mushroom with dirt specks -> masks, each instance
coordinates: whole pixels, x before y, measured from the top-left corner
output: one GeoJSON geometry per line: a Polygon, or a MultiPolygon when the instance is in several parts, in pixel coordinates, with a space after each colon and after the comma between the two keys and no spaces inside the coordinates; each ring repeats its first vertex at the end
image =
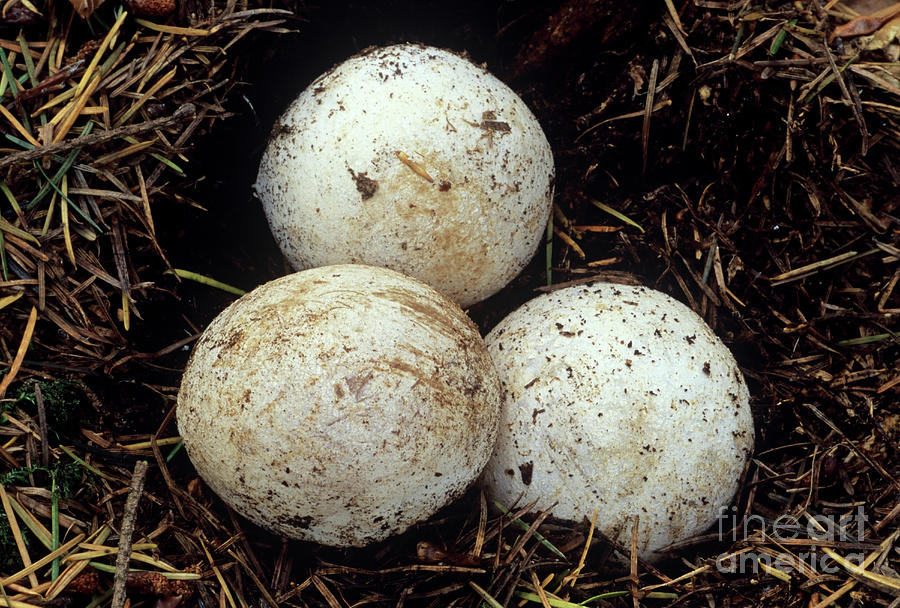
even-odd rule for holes
{"type": "Polygon", "coordinates": [[[754,430],[746,384],[733,356],[697,314],[665,294],[643,287],[599,283],[569,287],[535,298],[506,317],[485,338],[506,392],[498,440],[483,479],[490,495],[503,504],[536,502],[559,518],[580,521],[598,511],[598,529],[629,548],[633,516],[639,516],[638,549],[643,559],[657,559],[657,549],[700,533],[726,514],[754,444],[754,430]]]}
{"type": "Polygon", "coordinates": [[[235,510],[261,526],[290,537],[337,546],[361,546],[401,532],[461,495],[480,473],[489,456],[496,436],[500,402],[499,380],[478,330],[458,306],[427,285],[389,269],[352,265],[318,268],[290,275],[260,286],[225,309],[204,331],[185,370],[177,405],[178,426],[191,460],[207,484],[235,510]]]}
{"type": "Polygon", "coordinates": [[[554,179],[553,154],[535,116],[511,89],[487,71],[453,52],[412,44],[370,49],[340,64],[313,82],[288,108],[276,124],[260,166],[255,188],[273,233],[287,259],[297,269],[340,263],[361,263],[392,268],[426,282],[465,307],[480,301],[499,291],[525,267],[535,253],[549,217],[554,179]]]}

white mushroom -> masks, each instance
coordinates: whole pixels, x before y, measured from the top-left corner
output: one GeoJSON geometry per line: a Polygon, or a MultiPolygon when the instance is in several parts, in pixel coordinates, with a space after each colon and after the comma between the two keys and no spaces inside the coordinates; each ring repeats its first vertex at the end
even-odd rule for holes
{"type": "Polygon", "coordinates": [[[550,508],[558,518],[581,521],[599,510],[598,529],[630,547],[632,516],[639,516],[639,552],[646,560],[660,557],[653,551],[704,531],[722,515],[736,492],[744,466],[753,448],[754,433],[747,388],[734,357],[697,314],[667,295],[647,288],[599,283],[569,287],[535,298],[509,315],[485,337],[506,392],[498,441],[483,478],[491,496],[504,504],[538,501],[537,508],[550,508]]]}
{"type": "Polygon", "coordinates": [[[345,61],[309,85],[278,120],[262,159],[255,188],[275,237],[288,260],[297,269],[340,263],[362,263],[389,267],[424,281],[466,307],[499,291],[524,268],[535,253],[549,217],[554,176],[552,152],[535,116],[510,88],[482,68],[452,52],[419,45],[408,44],[372,49],[345,61]]]}
{"type": "Polygon", "coordinates": [[[500,403],[499,381],[479,332],[458,306],[428,286],[388,269],[346,265],[319,268],[283,277],[255,289],[229,306],[203,331],[184,373],[177,408],[178,426],[191,460],[207,484],[239,513],[262,526],[287,536],[337,546],[361,546],[403,531],[462,494],[477,477],[489,457],[496,435],[500,403]]]}

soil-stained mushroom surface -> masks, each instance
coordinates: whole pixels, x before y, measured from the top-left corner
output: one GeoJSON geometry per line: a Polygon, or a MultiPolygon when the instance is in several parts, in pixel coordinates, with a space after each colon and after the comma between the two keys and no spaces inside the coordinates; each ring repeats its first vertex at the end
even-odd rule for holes
{"type": "Polygon", "coordinates": [[[177,407],[179,429],[192,462],[207,484],[238,512],[261,526],[287,536],[337,546],[360,546],[383,539],[425,519],[458,496],[477,478],[488,458],[496,436],[500,403],[499,380],[478,330],[458,306],[428,286],[388,269],[344,264],[301,272],[266,283],[233,303],[209,325],[195,347],[184,374],[177,407]]]}
{"type": "Polygon", "coordinates": [[[704,531],[720,517],[733,515],[728,509],[753,446],[754,430],[746,384],[733,356],[697,314],[673,298],[649,288],[599,283],[565,288],[536,298],[513,312],[488,334],[486,341],[504,385],[505,397],[498,441],[483,478],[491,496],[504,504],[538,502],[537,508],[550,508],[558,518],[580,521],[598,511],[598,528],[627,547],[631,545],[631,520],[639,516],[638,550],[645,559],[659,558],[656,550],[704,531]]]}
{"type": "Polygon", "coordinates": [[[506,84],[457,53],[430,47],[406,44],[371,49],[338,65],[308,86],[276,122],[254,186],[277,242],[292,265],[298,269],[341,263],[362,263],[392,268],[428,283],[464,307],[497,293],[529,263],[541,239],[549,216],[555,172],[551,149],[534,114],[506,84]]]}

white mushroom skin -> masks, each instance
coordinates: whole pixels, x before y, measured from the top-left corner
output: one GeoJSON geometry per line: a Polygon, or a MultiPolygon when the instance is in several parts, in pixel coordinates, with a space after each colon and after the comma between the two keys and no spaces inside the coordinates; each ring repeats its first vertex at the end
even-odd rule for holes
{"type": "Polygon", "coordinates": [[[482,68],[449,51],[418,45],[408,44],[372,49],[343,62],[313,82],[279,118],[261,162],[255,188],[277,242],[295,269],[342,263],[361,263],[392,268],[428,283],[465,308],[499,291],[529,263],[541,239],[550,213],[554,172],[552,152],[535,116],[509,87],[482,68]]]}
{"type": "Polygon", "coordinates": [[[498,441],[483,478],[490,495],[503,504],[538,502],[538,508],[551,508],[557,518],[582,521],[599,509],[598,528],[627,547],[631,545],[631,521],[639,515],[638,551],[643,559],[659,559],[655,550],[705,531],[728,507],[753,447],[754,432],[747,387],[734,357],[697,314],[663,293],[642,287],[598,283],[569,287],[535,298],[509,315],[485,338],[506,392],[498,441]]]}
{"type": "Polygon", "coordinates": [[[191,460],[206,483],[235,510],[259,525],[286,536],[336,546],[362,546],[401,532],[461,495],[480,473],[489,456],[496,436],[500,403],[499,380],[478,330],[457,305],[426,285],[388,269],[349,265],[319,268],[283,277],[259,287],[230,305],[204,331],[185,370],[177,405],[178,426],[191,460]]]}

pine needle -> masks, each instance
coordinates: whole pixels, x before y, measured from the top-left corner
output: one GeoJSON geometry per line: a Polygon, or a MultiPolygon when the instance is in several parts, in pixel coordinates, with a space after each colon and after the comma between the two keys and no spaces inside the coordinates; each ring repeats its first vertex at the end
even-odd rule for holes
{"type": "Polygon", "coordinates": [[[9,386],[15,378],[20,368],[31,341],[37,319],[37,310],[33,305],[18,349],[15,357],[2,381],[0,381],[0,400],[4,397],[9,386]]]}
{"type": "Polygon", "coordinates": [[[248,292],[245,291],[201,274],[186,270],[176,268],[171,271],[176,275],[181,278],[194,281],[235,295],[242,296],[248,292]]]}
{"type": "Polygon", "coordinates": [[[642,232],[646,232],[639,224],[620,212],[594,199],[590,199],[591,203],[600,209],[620,220],[638,229],[642,232]]]}

